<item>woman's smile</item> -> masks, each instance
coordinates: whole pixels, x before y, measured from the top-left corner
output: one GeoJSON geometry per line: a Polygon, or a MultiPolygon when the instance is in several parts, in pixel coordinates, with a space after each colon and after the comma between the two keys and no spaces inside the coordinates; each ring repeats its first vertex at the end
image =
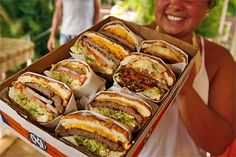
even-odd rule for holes
{"type": "Polygon", "coordinates": [[[183,17],[173,15],[167,14],[166,14],[166,18],[170,21],[172,22],[172,21],[174,22],[178,22],[183,20],[187,18],[183,17]]]}

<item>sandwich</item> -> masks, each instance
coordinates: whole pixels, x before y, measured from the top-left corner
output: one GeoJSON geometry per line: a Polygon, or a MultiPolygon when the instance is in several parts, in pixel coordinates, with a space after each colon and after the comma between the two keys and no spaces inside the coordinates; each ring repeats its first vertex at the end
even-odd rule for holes
{"type": "Polygon", "coordinates": [[[144,53],[159,57],[162,59],[167,63],[171,64],[180,63],[185,63],[187,66],[188,60],[188,55],[180,49],[164,41],[160,40],[145,40],[141,45],[140,51],[144,53]]]}
{"type": "Polygon", "coordinates": [[[75,54],[79,54],[83,55],[86,61],[91,67],[94,71],[99,72],[103,74],[111,75],[115,72],[118,67],[120,62],[123,58],[129,54],[129,51],[127,50],[119,44],[114,42],[110,39],[99,33],[91,31],[88,31],[81,35],[74,45],[71,47],[70,51],[75,54]]]}
{"type": "Polygon", "coordinates": [[[143,39],[139,36],[134,33],[123,23],[117,20],[110,22],[104,25],[99,31],[101,33],[105,35],[118,41],[126,46],[132,51],[137,51],[138,47],[139,47],[140,43],[143,39]]]}
{"type": "Polygon", "coordinates": [[[147,121],[150,117],[152,113],[152,109],[151,106],[142,100],[132,96],[118,92],[112,91],[104,91],[99,93],[98,93],[94,99],[88,106],[89,110],[91,110],[99,113],[103,115],[118,121],[128,126],[132,132],[136,132],[136,130],[142,127],[147,121]]]}
{"type": "Polygon", "coordinates": [[[63,113],[68,103],[71,98],[72,94],[71,90],[64,84],[52,79],[46,77],[41,75],[30,72],[27,72],[18,77],[17,81],[13,83],[9,90],[8,95],[11,101],[18,107],[25,112],[30,119],[41,123],[48,122],[54,119],[58,116],[63,113]]]}
{"type": "Polygon", "coordinates": [[[74,59],[65,59],[67,60],[63,60],[54,65],[52,65],[52,68],[48,71],[43,72],[47,75],[47,76],[62,82],[66,83],[74,92],[76,95],[76,91],[80,89],[86,81],[90,72],[90,70],[87,64],[82,61],[74,59]]]}
{"type": "Polygon", "coordinates": [[[122,87],[126,87],[127,88],[131,91],[142,96],[147,98],[153,101],[161,101],[162,98],[168,93],[169,89],[174,83],[176,79],[174,74],[161,59],[147,55],[144,54],[134,53],[125,58],[121,63],[121,66],[117,72],[114,76],[115,81],[122,87]]]}
{"type": "Polygon", "coordinates": [[[94,112],[83,110],[62,117],[56,129],[56,133],[58,137],[61,137],[70,141],[78,146],[81,146],[87,150],[95,155],[102,156],[123,156],[130,147],[131,145],[131,135],[130,131],[126,127],[119,123],[111,119],[94,112]]]}

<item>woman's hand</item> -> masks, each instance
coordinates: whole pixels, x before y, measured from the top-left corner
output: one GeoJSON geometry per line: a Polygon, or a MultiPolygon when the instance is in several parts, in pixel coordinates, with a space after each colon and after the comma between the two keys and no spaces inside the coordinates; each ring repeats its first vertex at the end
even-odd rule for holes
{"type": "Polygon", "coordinates": [[[179,95],[183,95],[187,93],[192,86],[195,78],[196,76],[196,71],[195,64],[194,64],[191,70],[187,79],[179,93],[179,95]]]}

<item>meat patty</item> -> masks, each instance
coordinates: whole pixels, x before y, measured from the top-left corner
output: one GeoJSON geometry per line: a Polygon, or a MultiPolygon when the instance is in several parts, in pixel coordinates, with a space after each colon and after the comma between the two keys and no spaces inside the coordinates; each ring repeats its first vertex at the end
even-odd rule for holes
{"type": "Polygon", "coordinates": [[[83,44],[87,45],[88,47],[88,45],[93,47],[94,48],[98,50],[107,58],[113,61],[114,63],[115,61],[115,64],[119,65],[120,61],[113,55],[108,52],[108,51],[100,46],[94,42],[87,38],[85,38],[83,44]]]}
{"type": "Polygon", "coordinates": [[[103,144],[109,148],[114,151],[124,151],[124,150],[121,144],[117,142],[114,142],[102,136],[95,133],[94,133],[84,130],[77,128],[66,129],[62,126],[58,126],[60,127],[57,130],[57,134],[62,137],[64,136],[68,136],[81,135],[87,137],[91,139],[95,139],[103,144]]]}
{"type": "Polygon", "coordinates": [[[61,98],[52,91],[49,89],[40,85],[40,84],[33,82],[26,82],[25,85],[29,87],[38,93],[40,93],[42,95],[46,96],[47,98],[52,100],[53,102],[53,104],[60,115],[61,114],[64,112],[63,102],[61,98]]]}
{"type": "Polygon", "coordinates": [[[115,34],[110,33],[102,30],[101,32],[100,30],[101,33],[114,39],[120,42],[130,49],[132,51],[136,51],[136,47],[133,45],[128,43],[126,40],[119,36],[115,34]]]}

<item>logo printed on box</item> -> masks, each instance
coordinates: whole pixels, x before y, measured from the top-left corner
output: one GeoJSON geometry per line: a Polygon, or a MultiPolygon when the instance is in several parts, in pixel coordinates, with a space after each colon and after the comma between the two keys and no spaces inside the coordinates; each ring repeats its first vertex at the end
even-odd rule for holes
{"type": "Polygon", "coordinates": [[[47,146],[45,141],[44,141],[39,137],[33,133],[29,132],[29,135],[30,141],[41,149],[43,150],[47,150],[47,146]]]}
{"type": "Polygon", "coordinates": [[[2,119],[2,122],[10,126],[10,125],[6,119],[1,113],[3,111],[0,111],[0,122],[2,119]]]}

